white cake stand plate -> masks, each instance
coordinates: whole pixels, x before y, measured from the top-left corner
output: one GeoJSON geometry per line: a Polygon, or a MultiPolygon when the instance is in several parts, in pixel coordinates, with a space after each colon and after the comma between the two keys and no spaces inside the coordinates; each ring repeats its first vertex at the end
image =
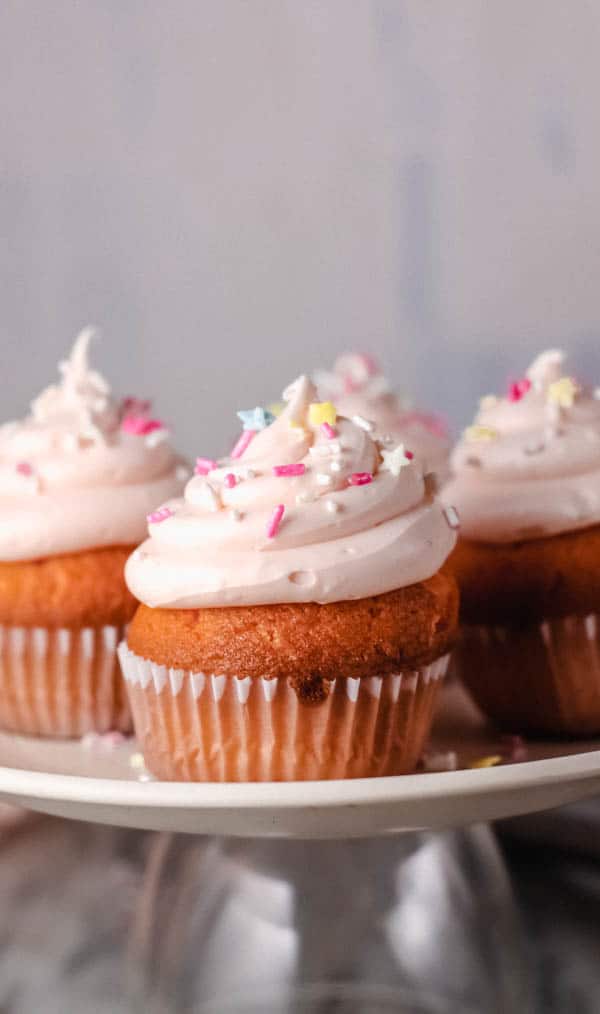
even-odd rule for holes
{"type": "Polygon", "coordinates": [[[444,691],[430,750],[437,751],[456,750],[461,770],[371,779],[321,782],[226,784],[189,784],[140,780],[137,749],[134,739],[114,746],[101,738],[95,743],[65,742],[0,734],[0,799],[38,811],[64,817],[144,829],[244,837],[349,838],[459,826],[540,811],[600,794],[600,741],[528,742],[528,760],[478,770],[467,767],[476,758],[502,753],[505,748],[498,732],[488,727],[458,686],[450,686],[444,691]]]}

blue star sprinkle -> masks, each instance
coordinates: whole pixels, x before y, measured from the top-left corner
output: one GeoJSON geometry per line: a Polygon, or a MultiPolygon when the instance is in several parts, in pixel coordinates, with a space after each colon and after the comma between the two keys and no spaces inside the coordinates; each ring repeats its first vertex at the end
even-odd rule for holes
{"type": "Polygon", "coordinates": [[[241,410],[237,412],[237,416],[242,422],[244,432],[249,430],[256,431],[264,429],[275,421],[275,415],[262,407],[258,406],[248,410],[241,410]]]}

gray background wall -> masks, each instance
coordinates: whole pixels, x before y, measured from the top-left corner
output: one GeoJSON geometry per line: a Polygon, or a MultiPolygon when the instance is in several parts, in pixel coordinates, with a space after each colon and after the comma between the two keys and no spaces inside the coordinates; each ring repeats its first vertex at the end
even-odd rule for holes
{"type": "Polygon", "coordinates": [[[591,0],[508,0],[500,5],[468,0],[319,0],[2,0],[0,7],[0,355],[3,417],[23,412],[31,396],[53,377],[57,361],[80,326],[94,321],[105,334],[97,359],[119,391],[156,394],[161,413],[176,424],[185,450],[221,450],[232,433],[234,408],[272,399],[298,371],[326,363],[347,347],[373,349],[398,385],[463,423],[481,391],[519,373],[538,346],[561,343],[572,349],[577,366],[600,370],[595,348],[600,322],[600,149],[598,134],[600,7],[591,0]]]}

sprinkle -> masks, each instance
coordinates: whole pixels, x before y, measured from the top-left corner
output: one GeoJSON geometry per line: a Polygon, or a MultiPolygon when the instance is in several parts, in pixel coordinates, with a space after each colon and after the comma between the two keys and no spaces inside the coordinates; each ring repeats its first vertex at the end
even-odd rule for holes
{"type": "Polygon", "coordinates": [[[257,472],[249,467],[237,468],[236,474],[239,480],[248,480],[253,479],[257,476],[257,472]]]}
{"type": "Polygon", "coordinates": [[[142,435],[146,436],[156,430],[165,428],[165,424],[161,420],[155,419],[149,419],[142,416],[130,415],[124,418],[121,423],[121,428],[124,432],[135,435],[142,435]]]}
{"type": "Polygon", "coordinates": [[[360,415],[358,413],[352,417],[352,422],[357,426],[367,432],[371,432],[375,429],[374,423],[360,415]]]}
{"type": "Polygon", "coordinates": [[[241,521],[243,517],[243,513],[238,509],[233,507],[229,513],[230,518],[234,521],[237,522],[241,521]]]}
{"type": "Polygon", "coordinates": [[[457,753],[453,750],[428,754],[422,758],[424,770],[428,772],[434,772],[457,771],[458,763],[457,753]]]}
{"type": "Polygon", "coordinates": [[[460,526],[460,521],[458,513],[454,506],[446,506],[443,512],[448,525],[452,529],[458,529],[460,526]]]}
{"type": "Polygon", "coordinates": [[[204,457],[197,457],[194,472],[195,475],[207,475],[209,472],[218,467],[217,461],[204,457]]]}
{"type": "Polygon", "coordinates": [[[273,423],[276,417],[272,412],[259,406],[253,409],[245,410],[241,410],[236,413],[238,417],[242,422],[244,431],[251,431],[255,432],[264,429],[273,423]]]}
{"type": "Polygon", "coordinates": [[[390,472],[393,476],[398,477],[402,468],[410,464],[413,457],[412,452],[406,452],[402,443],[391,450],[382,450],[382,459],[381,470],[390,472]]]}
{"type": "Polygon", "coordinates": [[[30,463],[23,461],[16,463],[16,469],[17,473],[23,476],[27,477],[31,477],[33,474],[33,468],[30,463]]]}
{"type": "Polygon", "coordinates": [[[112,730],[99,736],[99,742],[98,744],[103,751],[108,752],[112,752],[116,747],[125,742],[126,738],[119,730],[112,730]]]}
{"type": "Polygon", "coordinates": [[[549,385],[547,393],[547,400],[551,403],[557,404],[562,408],[571,408],[574,402],[575,397],[579,390],[577,383],[570,377],[561,377],[560,379],[553,382],[549,385]]]}
{"type": "Polygon", "coordinates": [[[237,479],[234,473],[227,473],[224,477],[223,481],[225,486],[228,488],[232,488],[236,486],[238,480],[237,479]]]}
{"type": "Polygon", "coordinates": [[[468,767],[471,769],[480,769],[492,767],[502,763],[502,755],[491,755],[479,758],[469,763],[468,767]]]}
{"type": "Polygon", "coordinates": [[[335,438],[337,434],[335,429],[331,426],[329,422],[326,421],[321,424],[320,428],[324,435],[329,439],[335,438]]]}
{"type": "Polygon", "coordinates": [[[147,447],[151,449],[168,440],[169,438],[169,431],[165,428],[161,428],[154,430],[145,437],[145,443],[147,447]]]}
{"type": "Polygon", "coordinates": [[[231,459],[239,459],[244,453],[256,434],[257,430],[244,430],[234,447],[231,453],[231,459]]]}
{"type": "Polygon", "coordinates": [[[338,473],[341,471],[342,467],[341,463],[337,461],[332,461],[330,465],[330,468],[332,472],[338,473]]]}
{"type": "Polygon", "coordinates": [[[318,485],[327,486],[331,485],[333,480],[331,476],[324,473],[317,473],[316,477],[316,481],[318,485]]]}
{"type": "Polygon", "coordinates": [[[507,760],[513,762],[521,762],[527,760],[529,755],[529,751],[525,740],[519,735],[506,735],[502,737],[502,742],[508,751],[507,760]]]}
{"type": "Polygon", "coordinates": [[[510,383],[508,389],[507,398],[509,402],[518,402],[529,392],[532,386],[532,381],[526,377],[510,383]]]}
{"type": "Polygon", "coordinates": [[[342,449],[339,440],[335,440],[330,444],[328,445],[330,450],[331,454],[340,454],[342,449]]]}
{"type": "Polygon", "coordinates": [[[296,504],[303,504],[314,501],[316,498],[316,494],[309,490],[305,490],[300,493],[296,495],[296,504]]]}
{"type": "Polygon", "coordinates": [[[333,500],[329,499],[324,502],[325,509],[329,512],[333,514],[339,512],[340,508],[340,504],[333,500]]]}
{"type": "Polygon", "coordinates": [[[497,430],[488,426],[475,424],[468,427],[465,431],[465,436],[468,441],[490,441],[496,439],[499,435],[497,430]]]}
{"type": "Polygon", "coordinates": [[[267,526],[267,537],[270,539],[274,538],[277,534],[284,514],[285,508],[283,504],[279,504],[274,509],[267,526]]]}
{"type": "Polygon", "coordinates": [[[136,752],[131,755],[129,759],[129,763],[130,767],[134,770],[143,771],[145,768],[145,763],[143,755],[141,752],[136,752]]]}
{"type": "Polygon", "coordinates": [[[119,408],[120,415],[122,419],[129,416],[147,417],[151,409],[152,405],[151,400],[144,400],[133,396],[129,396],[122,399],[119,408]]]}
{"type": "Polygon", "coordinates": [[[157,524],[162,522],[173,516],[173,511],[168,507],[162,507],[147,515],[147,520],[149,524],[157,524]]]}
{"type": "Polygon", "coordinates": [[[268,405],[267,408],[268,412],[276,418],[280,416],[283,411],[285,407],[284,402],[275,402],[268,405]]]}
{"type": "Polygon", "coordinates": [[[355,473],[352,473],[348,479],[349,485],[358,486],[369,484],[373,481],[373,477],[372,473],[366,472],[359,472],[355,473]]]}
{"type": "Polygon", "coordinates": [[[317,402],[310,404],[308,414],[310,423],[315,426],[321,425],[322,423],[326,422],[332,425],[336,423],[337,414],[335,406],[329,401],[319,403],[317,402]]]}
{"type": "Polygon", "coordinates": [[[298,476],[304,475],[306,468],[304,463],[292,463],[294,464],[289,464],[274,466],[272,470],[274,475],[279,477],[298,476]]]}
{"type": "Polygon", "coordinates": [[[330,445],[316,444],[309,448],[309,454],[314,457],[318,457],[322,458],[329,457],[331,453],[331,449],[330,445]]]}
{"type": "Polygon", "coordinates": [[[482,396],[479,401],[479,405],[480,409],[485,410],[493,408],[497,404],[498,400],[497,396],[492,394],[487,394],[489,395],[482,396]]]}

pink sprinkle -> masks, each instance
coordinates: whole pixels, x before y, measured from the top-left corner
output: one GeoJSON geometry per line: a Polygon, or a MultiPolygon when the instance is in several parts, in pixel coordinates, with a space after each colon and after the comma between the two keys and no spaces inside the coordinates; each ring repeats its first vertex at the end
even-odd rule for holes
{"type": "Polygon", "coordinates": [[[151,524],[157,524],[162,522],[173,516],[173,511],[168,507],[162,507],[147,515],[147,521],[151,524]]]}
{"type": "Polygon", "coordinates": [[[357,486],[365,485],[371,483],[373,479],[373,474],[366,472],[358,472],[350,475],[348,482],[350,485],[357,486]]]}
{"type": "Polygon", "coordinates": [[[206,457],[197,457],[195,465],[194,472],[197,475],[207,475],[212,470],[218,467],[218,463],[214,459],[210,459],[206,457]]]}
{"type": "Polygon", "coordinates": [[[146,435],[157,430],[165,428],[165,424],[160,420],[156,419],[148,419],[142,416],[137,416],[131,415],[126,417],[122,420],[121,427],[124,432],[136,435],[146,435]]]}
{"type": "Polygon", "coordinates": [[[409,460],[413,460],[414,456],[414,453],[410,451],[406,450],[405,451],[405,457],[409,460]]]}
{"type": "Polygon", "coordinates": [[[399,428],[413,424],[421,426],[433,434],[441,438],[448,438],[449,428],[447,422],[440,416],[429,413],[418,412],[414,411],[400,414],[398,421],[399,428]]]}
{"type": "Polygon", "coordinates": [[[123,418],[127,416],[142,416],[147,417],[151,409],[152,405],[151,401],[140,399],[134,396],[129,396],[122,399],[120,406],[120,417],[123,418]]]}
{"type": "Polygon", "coordinates": [[[336,430],[327,422],[322,422],[320,429],[328,439],[333,439],[337,434],[336,430]]]}
{"type": "Polygon", "coordinates": [[[232,488],[236,486],[237,480],[236,476],[232,473],[227,473],[224,477],[224,485],[228,488],[232,488]]]}
{"type": "Polygon", "coordinates": [[[277,535],[285,509],[283,504],[280,504],[275,507],[273,511],[267,527],[267,537],[271,539],[277,535]]]}
{"type": "Polygon", "coordinates": [[[33,475],[33,469],[31,465],[27,462],[17,462],[16,469],[17,473],[24,476],[29,477],[33,475]]]}
{"type": "Polygon", "coordinates": [[[515,382],[510,382],[508,390],[507,397],[510,402],[519,402],[531,388],[531,381],[527,378],[523,378],[515,382]]]}
{"type": "Polygon", "coordinates": [[[256,434],[257,430],[243,430],[231,453],[231,459],[240,459],[256,434]]]}
{"type": "Polygon", "coordinates": [[[304,474],[306,469],[304,463],[299,463],[295,464],[290,464],[274,466],[273,469],[273,474],[276,476],[300,476],[304,474]]]}

